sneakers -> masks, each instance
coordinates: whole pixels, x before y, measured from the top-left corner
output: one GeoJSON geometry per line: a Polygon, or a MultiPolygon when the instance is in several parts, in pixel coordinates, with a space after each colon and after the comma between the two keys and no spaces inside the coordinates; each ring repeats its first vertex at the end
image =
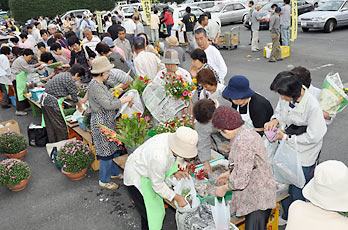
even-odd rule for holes
{"type": "Polygon", "coordinates": [[[278,226],[283,226],[287,224],[287,220],[285,220],[281,217],[279,216],[278,222],[278,226]]]}
{"type": "Polygon", "coordinates": [[[99,180],[99,185],[100,187],[112,190],[117,190],[119,187],[120,186],[115,183],[114,182],[104,183],[100,181],[99,180]]]}
{"type": "Polygon", "coordinates": [[[24,111],[17,111],[16,110],[15,115],[20,116],[26,116],[28,113],[24,111]]]}
{"type": "Polygon", "coordinates": [[[123,173],[118,174],[120,175],[115,176],[111,176],[111,179],[116,179],[123,180],[123,173]]]}

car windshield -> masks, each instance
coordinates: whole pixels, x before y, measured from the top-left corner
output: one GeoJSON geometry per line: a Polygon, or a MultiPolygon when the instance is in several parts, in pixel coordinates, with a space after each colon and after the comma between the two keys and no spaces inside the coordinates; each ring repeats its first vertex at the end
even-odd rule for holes
{"type": "Polygon", "coordinates": [[[211,12],[219,12],[223,9],[224,5],[225,4],[218,4],[216,5],[209,10],[211,12]]]}
{"type": "Polygon", "coordinates": [[[319,4],[318,8],[316,8],[316,11],[335,11],[339,10],[341,6],[343,3],[343,1],[329,1],[322,4],[319,4]]]}
{"type": "Polygon", "coordinates": [[[270,2],[264,5],[261,10],[266,10],[267,11],[271,9],[271,6],[274,4],[278,4],[276,5],[281,6],[283,3],[280,1],[276,1],[274,2],[270,2]]]}

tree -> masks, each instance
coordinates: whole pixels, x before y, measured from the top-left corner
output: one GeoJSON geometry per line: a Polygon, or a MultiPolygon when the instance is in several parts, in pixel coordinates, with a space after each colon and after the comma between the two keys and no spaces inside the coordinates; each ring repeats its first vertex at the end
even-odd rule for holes
{"type": "Polygon", "coordinates": [[[8,5],[9,1],[10,0],[0,0],[0,9],[4,11],[8,11],[9,9],[9,3],[8,5]]]}
{"type": "Polygon", "coordinates": [[[47,0],[9,0],[9,6],[13,17],[18,21],[24,21],[33,17],[39,17],[40,15],[44,16],[53,17],[58,14],[60,15],[67,11],[77,9],[89,9],[92,13],[96,10],[111,10],[114,6],[115,3],[114,0],[61,0],[57,1],[47,0]]]}

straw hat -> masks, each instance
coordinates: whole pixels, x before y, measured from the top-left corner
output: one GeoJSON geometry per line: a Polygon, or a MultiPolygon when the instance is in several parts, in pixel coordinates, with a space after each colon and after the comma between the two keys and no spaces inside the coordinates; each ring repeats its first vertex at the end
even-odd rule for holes
{"type": "Polygon", "coordinates": [[[114,65],[110,63],[110,61],[105,56],[101,56],[96,58],[91,62],[92,68],[91,73],[94,74],[100,74],[110,70],[110,69],[114,68],[114,65]]]}
{"type": "Polygon", "coordinates": [[[316,167],[313,179],[304,187],[303,192],[303,196],[307,199],[313,204],[325,210],[343,212],[348,212],[348,170],[347,166],[343,163],[339,161],[333,160],[323,162],[316,167]]]}
{"type": "Polygon", "coordinates": [[[198,135],[196,131],[188,127],[179,127],[176,131],[175,133],[169,134],[168,140],[169,146],[172,151],[179,156],[183,158],[192,158],[196,156],[197,156],[197,149],[198,135]]]}
{"type": "Polygon", "coordinates": [[[176,36],[170,36],[166,38],[166,40],[169,44],[170,45],[174,46],[178,46],[179,44],[178,40],[176,36]]]}
{"type": "Polygon", "coordinates": [[[162,63],[167,64],[174,64],[179,65],[180,63],[179,56],[177,51],[172,49],[169,49],[165,51],[164,56],[162,60],[162,63]]]}

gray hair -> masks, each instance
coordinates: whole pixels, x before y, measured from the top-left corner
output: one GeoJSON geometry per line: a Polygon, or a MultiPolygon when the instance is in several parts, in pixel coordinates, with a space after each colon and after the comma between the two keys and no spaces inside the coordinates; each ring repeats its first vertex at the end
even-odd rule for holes
{"type": "Polygon", "coordinates": [[[203,34],[206,38],[207,34],[207,33],[205,29],[203,28],[199,28],[195,30],[194,33],[196,35],[203,33],[203,34]]]}

